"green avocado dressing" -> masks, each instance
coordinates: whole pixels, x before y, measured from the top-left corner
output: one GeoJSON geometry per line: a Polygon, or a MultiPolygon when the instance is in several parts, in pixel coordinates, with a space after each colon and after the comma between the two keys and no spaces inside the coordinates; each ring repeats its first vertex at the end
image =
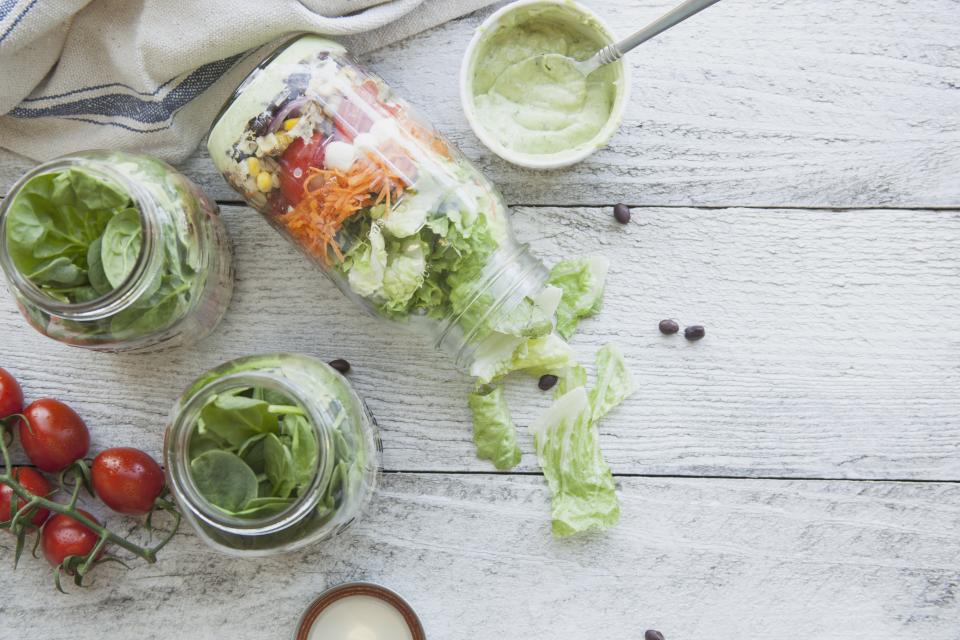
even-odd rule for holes
{"type": "Polygon", "coordinates": [[[612,64],[599,69],[586,79],[585,92],[583,75],[560,55],[577,60],[586,59],[606,43],[600,28],[585,16],[572,13],[560,7],[529,7],[505,16],[497,28],[479,44],[474,65],[472,90],[478,118],[483,128],[506,148],[522,153],[549,154],[570,150],[591,141],[609,120],[615,96],[618,71],[612,64]]]}

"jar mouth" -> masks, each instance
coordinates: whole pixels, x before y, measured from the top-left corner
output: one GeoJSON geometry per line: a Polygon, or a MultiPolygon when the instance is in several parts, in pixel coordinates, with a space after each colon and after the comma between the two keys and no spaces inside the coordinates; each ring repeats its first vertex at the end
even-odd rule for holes
{"type": "Polygon", "coordinates": [[[30,303],[51,315],[71,320],[84,321],[100,320],[118,313],[134,302],[152,284],[147,276],[153,269],[158,254],[155,237],[158,231],[156,207],[150,194],[140,185],[112,169],[104,162],[97,162],[95,166],[91,166],[90,158],[81,156],[66,156],[39,166],[25,174],[13,185],[0,205],[0,265],[9,281],[30,303]],[[7,216],[18,192],[28,182],[38,176],[59,173],[73,166],[81,166],[83,170],[107,182],[118,186],[130,196],[138,213],[142,231],[140,251],[133,268],[124,281],[110,292],[88,301],[75,303],[63,302],[51,297],[19,271],[7,249],[7,216]]]}
{"type": "Polygon", "coordinates": [[[529,244],[523,244],[508,254],[499,249],[490,257],[490,264],[498,263],[497,267],[477,285],[472,298],[461,313],[451,317],[435,342],[434,347],[440,349],[445,346],[451,350],[456,364],[462,368],[469,368],[480,339],[486,336],[482,333],[484,327],[501,312],[511,310],[510,302],[519,303],[523,296],[531,295],[541,290],[546,283],[548,275],[543,264],[531,254],[529,244]],[[497,295],[484,314],[469,331],[461,336],[456,333],[461,321],[482,298],[494,289],[498,290],[497,295]]]}
{"type": "Polygon", "coordinates": [[[223,532],[244,536],[263,536],[282,530],[306,516],[313,510],[331,480],[332,470],[329,461],[333,443],[330,430],[335,418],[312,403],[306,391],[290,380],[265,372],[238,372],[213,379],[191,394],[171,423],[168,447],[183,452],[189,451],[190,440],[196,430],[200,412],[213,395],[241,387],[261,387],[287,395],[305,411],[316,434],[320,453],[311,484],[301,492],[297,499],[281,511],[262,517],[241,517],[229,514],[211,503],[201,495],[190,472],[188,455],[178,455],[174,461],[167,460],[171,481],[186,504],[182,505],[201,521],[223,532]]]}

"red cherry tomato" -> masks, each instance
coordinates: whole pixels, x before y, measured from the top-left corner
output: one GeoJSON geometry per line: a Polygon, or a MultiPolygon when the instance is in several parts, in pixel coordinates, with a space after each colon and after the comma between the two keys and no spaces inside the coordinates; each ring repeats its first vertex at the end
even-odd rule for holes
{"type": "MultiPolygon", "coordinates": [[[[53,489],[45,477],[31,467],[15,467],[12,471],[13,478],[19,482],[25,489],[35,496],[46,497],[52,493],[53,489]]],[[[14,495],[12,490],[7,484],[0,484],[0,523],[8,522],[14,517],[10,506],[14,495]]],[[[31,521],[37,527],[41,526],[47,519],[50,513],[48,509],[42,508],[36,511],[31,521]]],[[[27,501],[22,498],[17,498],[17,509],[23,508],[27,501]]]]}
{"type": "Polygon", "coordinates": [[[88,453],[90,438],[89,432],[84,422],[76,412],[67,405],[59,401],[51,399],[38,399],[24,409],[23,414],[30,423],[19,420],[19,435],[22,446],[28,457],[39,469],[51,473],[59,472],[88,453]]]}
{"type": "Polygon", "coordinates": [[[156,461],[146,453],[134,448],[121,447],[104,450],[94,460],[92,466],[92,484],[99,498],[109,507],[119,513],[130,515],[143,515],[149,512],[164,488],[164,477],[162,469],[156,461]]]}
{"type": "Polygon", "coordinates": [[[7,370],[0,367],[0,418],[4,418],[10,415],[22,412],[23,408],[23,395],[21,387],[13,376],[7,370]]]}
{"type": "MultiPolygon", "coordinates": [[[[98,534],[70,516],[62,514],[56,514],[47,521],[42,530],[41,543],[43,553],[50,565],[56,567],[66,558],[70,556],[85,556],[93,550],[97,543],[99,538],[98,534]]],[[[98,524],[98,520],[88,512],[81,510],[77,511],[98,524]]]]}
{"type": "MultiPolygon", "coordinates": [[[[373,119],[368,114],[363,105],[359,104],[357,100],[351,97],[344,97],[334,117],[334,125],[341,138],[351,143],[356,135],[369,131],[373,123],[373,119]]],[[[368,105],[373,105],[381,107],[378,111],[382,111],[386,108],[379,100],[379,88],[375,81],[368,79],[361,83],[355,90],[357,97],[368,105]]]]}
{"type": "Polygon", "coordinates": [[[280,159],[280,189],[289,204],[295,206],[303,197],[303,184],[310,168],[323,168],[325,154],[324,150],[326,142],[321,133],[317,131],[307,143],[301,138],[295,139],[286,149],[280,159]]]}

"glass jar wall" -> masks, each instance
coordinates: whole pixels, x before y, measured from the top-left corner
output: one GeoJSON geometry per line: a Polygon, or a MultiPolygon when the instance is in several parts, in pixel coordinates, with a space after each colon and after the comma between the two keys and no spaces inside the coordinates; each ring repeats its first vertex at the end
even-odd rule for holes
{"type": "Polygon", "coordinates": [[[168,484],[185,517],[209,545],[233,555],[266,555],[288,551],[334,536],[353,523],[366,507],[376,486],[381,447],[374,419],[344,377],[326,364],[311,357],[294,354],[267,354],[240,358],[209,371],[192,383],[174,406],[165,438],[164,457],[168,484]]]}
{"type": "Polygon", "coordinates": [[[475,167],[378,77],[358,65],[338,44],[313,36],[302,36],[263,62],[239,87],[214,124],[207,143],[211,158],[227,181],[276,228],[325,271],[345,294],[371,314],[409,326],[431,337],[436,346],[449,352],[465,370],[503,337],[521,339],[549,334],[556,300],[541,299],[548,271],[513,236],[506,208],[498,192],[475,167]]]}
{"type": "Polygon", "coordinates": [[[21,178],[0,205],[0,263],[23,315],[40,333],[66,344],[104,351],[150,351],[192,342],[209,334],[224,315],[232,293],[233,278],[230,243],[216,207],[197,186],[166,163],[147,156],[119,152],[91,151],[67,156],[39,165],[21,178]]]}

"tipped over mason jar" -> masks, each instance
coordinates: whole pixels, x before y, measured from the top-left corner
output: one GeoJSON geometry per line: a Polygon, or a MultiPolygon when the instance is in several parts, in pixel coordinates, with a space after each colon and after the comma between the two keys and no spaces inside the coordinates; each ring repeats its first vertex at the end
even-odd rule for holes
{"type": "Polygon", "coordinates": [[[148,156],[112,151],[81,152],[43,163],[23,176],[0,204],[0,263],[23,316],[38,332],[66,344],[104,351],[151,351],[193,342],[209,334],[223,317],[232,294],[233,278],[230,243],[216,206],[191,181],[164,162],[148,156]]]}
{"type": "Polygon", "coordinates": [[[347,528],[363,513],[377,484],[381,447],[375,423],[365,405],[342,375],[323,362],[304,355],[277,353],[251,356],[233,360],[203,374],[186,389],[173,408],[164,442],[164,462],[169,486],[185,518],[208,545],[231,555],[261,556],[290,551],[332,537],[347,528]]]}
{"type": "Polygon", "coordinates": [[[461,368],[480,376],[477,363],[499,349],[509,355],[521,340],[550,334],[559,293],[544,290],[549,272],[513,235],[506,206],[497,190],[468,160],[378,77],[358,65],[339,44],[314,36],[301,36],[270,56],[243,81],[214,123],[208,139],[209,156],[227,181],[276,228],[322,269],[346,295],[371,314],[408,326],[431,338],[436,347],[450,353],[461,368]]]}

